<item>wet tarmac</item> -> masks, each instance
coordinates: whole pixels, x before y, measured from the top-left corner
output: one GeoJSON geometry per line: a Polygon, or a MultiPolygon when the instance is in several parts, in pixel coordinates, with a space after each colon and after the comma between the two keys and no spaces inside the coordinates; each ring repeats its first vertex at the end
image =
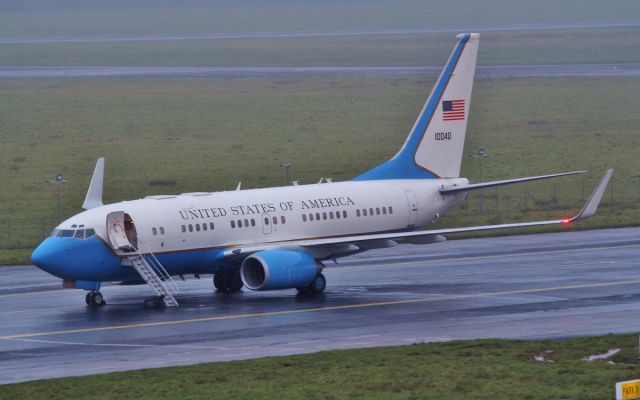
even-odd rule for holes
{"type": "Polygon", "coordinates": [[[450,241],[433,245],[403,245],[353,256],[326,267],[328,286],[324,295],[313,299],[297,297],[294,290],[259,292],[244,291],[231,295],[214,292],[210,276],[178,282],[180,307],[176,309],[147,310],[141,305],[144,298],[152,294],[147,286],[104,286],[102,290],[109,304],[97,309],[85,307],[83,291],[61,288],[58,280],[31,266],[0,268],[0,383],[178,365],[314,352],[333,349],[355,348],[475,338],[552,338],[640,331],[640,277],[636,274],[640,257],[640,228],[628,228],[450,241]]]}

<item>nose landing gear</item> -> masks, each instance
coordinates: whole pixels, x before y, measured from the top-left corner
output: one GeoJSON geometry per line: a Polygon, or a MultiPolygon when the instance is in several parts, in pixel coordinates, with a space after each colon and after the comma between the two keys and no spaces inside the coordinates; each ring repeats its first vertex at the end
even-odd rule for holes
{"type": "Polygon", "coordinates": [[[105,305],[106,303],[103,296],[100,291],[91,291],[86,294],[85,300],[87,305],[92,307],[101,306],[105,305]]]}

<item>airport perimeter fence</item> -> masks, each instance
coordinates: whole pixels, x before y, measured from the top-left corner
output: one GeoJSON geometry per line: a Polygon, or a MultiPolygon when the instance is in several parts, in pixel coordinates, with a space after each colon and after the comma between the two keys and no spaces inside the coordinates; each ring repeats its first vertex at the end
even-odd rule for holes
{"type": "MultiPolygon", "coordinates": [[[[521,217],[536,218],[528,214],[557,211],[561,213],[574,211],[581,206],[591,193],[600,177],[593,177],[558,183],[544,182],[503,187],[470,193],[464,205],[453,212],[449,221],[466,225],[474,225],[478,216],[495,217],[495,223],[505,223],[521,217]]],[[[58,223],[56,216],[47,216],[18,219],[0,219],[0,250],[33,248],[49,235],[58,223]]],[[[603,198],[600,212],[604,215],[608,213],[620,214],[627,210],[640,210],[640,178],[630,184],[628,179],[613,176],[603,198]]],[[[629,223],[636,223],[640,221],[629,221],[629,223]]]]}

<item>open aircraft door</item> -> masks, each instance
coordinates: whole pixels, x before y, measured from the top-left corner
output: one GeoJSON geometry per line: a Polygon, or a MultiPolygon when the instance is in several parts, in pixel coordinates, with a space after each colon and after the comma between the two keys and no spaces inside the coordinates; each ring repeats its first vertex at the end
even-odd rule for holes
{"type": "Polygon", "coordinates": [[[124,253],[129,253],[137,249],[137,233],[131,217],[127,214],[121,211],[116,212],[112,212],[107,215],[107,231],[112,248],[117,252],[124,253]]]}

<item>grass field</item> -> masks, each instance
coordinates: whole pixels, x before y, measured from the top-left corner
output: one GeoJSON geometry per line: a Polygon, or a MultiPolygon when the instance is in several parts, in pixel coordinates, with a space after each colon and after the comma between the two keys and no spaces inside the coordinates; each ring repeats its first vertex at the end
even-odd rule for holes
{"type": "Polygon", "coordinates": [[[295,399],[469,399],[613,399],[615,382],[639,378],[640,371],[638,356],[638,335],[630,334],[564,340],[526,341],[492,340],[462,341],[370,349],[324,352],[316,354],[199,365],[195,366],[134,371],[0,386],[0,399],[159,399],[251,399],[264,398],[295,399]],[[582,360],[587,356],[604,353],[616,347],[622,350],[609,360],[590,362],[582,360]],[[535,356],[543,356],[552,363],[535,361],[535,356]]]}
{"type": "MultiPolygon", "coordinates": [[[[79,212],[96,158],[107,156],[105,200],[111,202],[153,194],[233,189],[240,180],[245,188],[283,184],[282,162],[292,162],[292,179],[310,184],[325,176],[344,181],[388,158],[400,147],[434,80],[407,76],[403,78],[208,79],[159,80],[153,79],[0,81],[0,101],[6,116],[0,120],[0,179],[4,184],[0,196],[0,246],[6,250],[0,256],[17,258],[5,249],[27,247],[36,243],[55,223],[55,189],[43,182],[61,171],[69,181],[62,189],[62,217],[79,212]],[[12,221],[12,243],[8,243],[7,221],[12,221]]],[[[637,225],[640,188],[635,149],[640,145],[637,130],[640,119],[633,106],[640,103],[640,78],[559,78],[555,79],[478,79],[475,86],[465,153],[472,154],[481,146],[489,151],[483,167],[485,180],[580,169],[593,170],[588,176],[558,179],[554,202],[552,182],[525,185],[483,194],[486,215],[477,215],[480,197],[471,197],[468,207],[443,220],[442,224],[455,225],[557,216],[560,210],[579,206],[606,167],[616,168],[612,191],[606,196],[602,214],[584,225],[589,227],[637,225]]],[[[476,159],[464,158],[462,174],[476,181],[480,178],[476,159]]]]}

